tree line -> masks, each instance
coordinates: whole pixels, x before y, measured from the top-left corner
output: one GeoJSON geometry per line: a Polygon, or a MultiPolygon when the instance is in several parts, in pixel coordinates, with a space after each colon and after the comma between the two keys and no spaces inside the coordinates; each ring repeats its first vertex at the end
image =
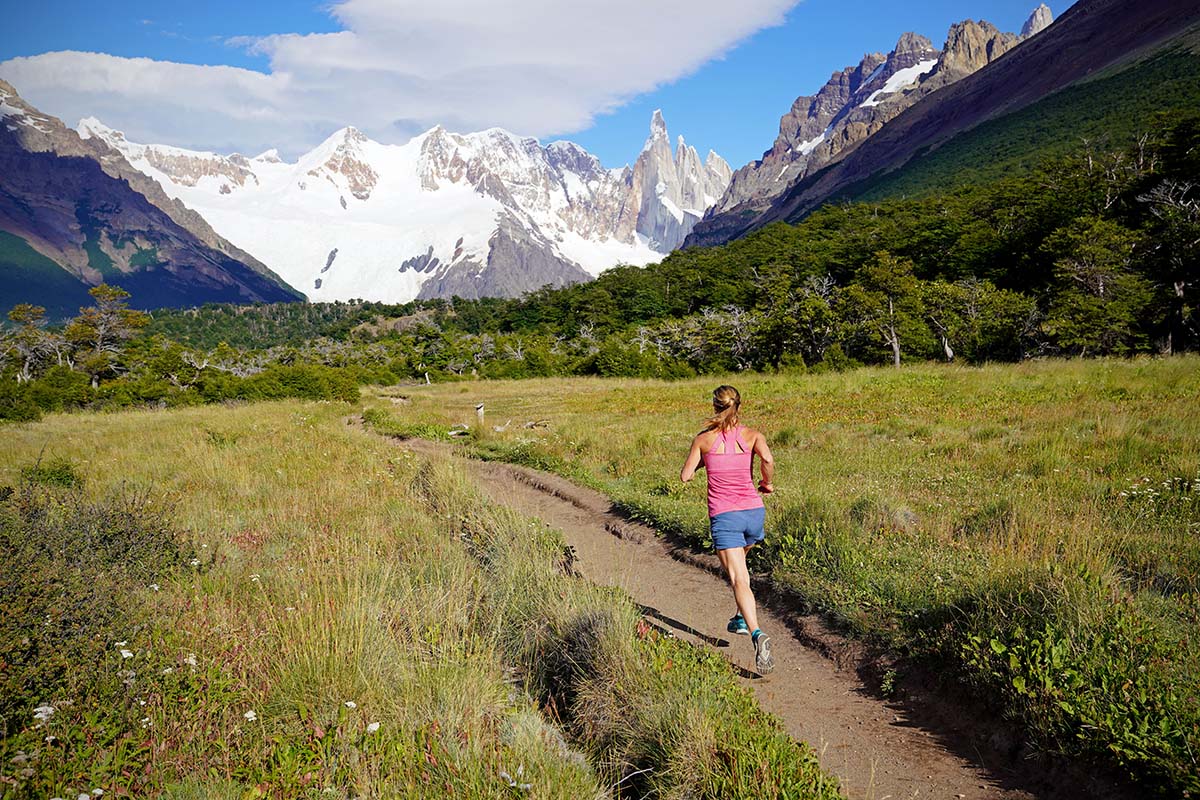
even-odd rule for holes
{"type": "Polygon", "coordinates": [[[12,309],[0,346],[0,402],[9,417],[70,405],[207,402],[222,399],[284,396],[351,397],[357,383],[586,374],[669,378],[744,369],[842,369],[850,366],[932,359],[976,363],[1046,356],[1091,356],[1181,352],[1200,346],[1200,319],[1196,295],[1200,270],[1200,116],[1160,117],[1149,131],[1122,145],[1084,140],[1075,152],[987,185],[871,203],[830,203],[797,225],[776,224],[721,247],[681,250],[646,268],[618,267],[583,285],[535,291],[519,299],[437,300],[394,305],[356,301],[330,304],[218,305],[143,313],[128,308],[124,291],[103,285],[92,290],[94,304],[60,327],[49,327],[41,309],[25,304],[12,309]]]}

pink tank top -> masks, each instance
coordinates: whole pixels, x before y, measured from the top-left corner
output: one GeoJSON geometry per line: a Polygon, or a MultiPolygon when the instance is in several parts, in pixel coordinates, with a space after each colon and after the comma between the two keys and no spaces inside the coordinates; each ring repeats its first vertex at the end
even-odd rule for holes
{"type": "Polygon", "coordinates": [[[752,471],[753,453],[741,435],[742,425],[731,430],[719,432],[711,448],[702,456],[707,474],[709,516],[713,517],[726,512],[763,507],[764,503],[753,482],[752,471]]]}

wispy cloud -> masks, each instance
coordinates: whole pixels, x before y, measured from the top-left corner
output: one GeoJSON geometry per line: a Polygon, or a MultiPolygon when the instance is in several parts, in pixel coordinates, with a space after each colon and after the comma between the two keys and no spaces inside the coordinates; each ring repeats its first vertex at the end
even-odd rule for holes
{"type": "Polygon", "coordinates": [[[54,52],[0,63],[0,74],[35,104],[70,121],[93,114],[137,139],[193,146],[234,147],[248,153],[273,145],[294,152],[308,148],[341,125],[352,124],[385,141],[398,141],[437,123],[464,131],[498,125],[523,134],[542,136],[586,129],[596,117],[632,97],[687,75],[762,28],[780,23],[797,0],[651,0],[517,0],[500,4],[490,0],[343,0],[330,8],[344,29],[334,33],[235,37],[228,44],[267,57],[267,73],[225,66],[202,66],[81,52],[54,52]]]}

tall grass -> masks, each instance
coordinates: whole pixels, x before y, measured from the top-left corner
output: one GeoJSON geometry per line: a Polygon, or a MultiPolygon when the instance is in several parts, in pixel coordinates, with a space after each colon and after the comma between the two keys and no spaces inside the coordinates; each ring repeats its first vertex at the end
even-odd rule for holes
{"type": "MultiPolygon", "coordinates": [[[[236,407],[50,416],[36,424],[5,428],[0,484],[18,488],[3,501],[5,580],[23,591],[0,598],[6,625],[33,631],[61,604],[64,585],[75,595],[90,585],[93,613],[70,617],[82,657],[34,685],[13,681],[13,666],[40,668],[55,647],[6,660],[0,770],[3,797],[63,797],[92,792],[169,797],[594,797],[610,795],[632,764],[671,765],[646,777],[666,796],[797,796],[761,783],[748,791],[743,773],[723,767],[692,792],[678,741],[696,749],[709,718],[641,728],[640,746],[672,755],[652,762],[603,743],[568,715],[566,695],[535,677],[524,642],[547,642],[554,620],[516,602],[549,587],[571,593],[572,603],[547,608],[584,610],[614,622],[604,630],[616,664],[636,665],[674,645],[641,642],[629,603],[560,575],[555,546],[544,531],[528,550],[506,550],[505,537],[523,539],[531,523],[510,515],[492,516],[441,465],[432,484],[422,460],[345,421],[347,406],[293,401],[236,407]],[[48,509],[78,508],[87,520],[113,496],[139,498],[124,527],[160,549],[95,548],[97,539],[61,536],[57,548],[23,547],[54,528],[45,514],[23,514],[18,500],[36,480],[48,509]],[[493,558],[481,558],[482,535],[463,536],[463,514],[484,523],[493,558]],[[45,704],[57,709],[48,717],[35,711],[45,704]]],[[[717,706],[747,755],[763,754],[810,797],[832,793],[808,752],[786,737],[735,684],[724,667],[682,650],[659,684],[636,695],[653,715],[672,691],[702,692],[704,680],[732,694],[717,706]]],[[[617,788],[622,797],[638,786],[636,776],[617,788]]]]}
{"type": "Polygon", "coordinates": [[[717,383],[732,382],[743,392],[746,422],[765,431],[778,459],[777,494],[770,499],[768,542],[755,564],[781,587],[856,631],[919,657],[936,659],[1025,723],[1042,746],[1116,761],[1151,788],[1168,795],[1200,788],[1200,507],[1200,358],[1164,360],[1041,362],[973,369],[933,366],[809,376],[743,375],[675,383],[573,379],[424,387],[410,391],[411,405],[391,411],[402,425],[470,423],[476,402],[515,425],[471,445],[477,454],[552,469],[603,490],[633,514],[703,546],[708,545],[702,483],[681,486],[674,477],[717,383]],[[549,419],[549,429],[521,429],[521,421],[549,419]]]}

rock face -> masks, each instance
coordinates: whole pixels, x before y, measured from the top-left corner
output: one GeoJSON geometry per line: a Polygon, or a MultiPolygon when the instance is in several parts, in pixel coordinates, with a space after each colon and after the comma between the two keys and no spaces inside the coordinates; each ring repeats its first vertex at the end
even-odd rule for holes
{"type": "Polygon", "coordinates": [[[1053,16],[1050,8],[1043,3],[1036,8],[1024,24],[1021,31],[1021,38],[1025,39],[1033,36],[1040,32],[1050,25],[1053,21],[1053,16]]]}
{"type": "Polygon", "coordinates": [[[484,297],[513,297],[529,290],[530,286],[552,286],[556,288],[589,280],[592,276],[578,267],[563,264],[550,242],[535,229],[528,229],[516,215],[507,212],[500,219],[497,228],[490,239],[486,265],[471,259],[461,259],[438,271],[422,285],[419,297],[423,299],[458,297],[473,299],[484,297]]]}
{"type": "Polygon", "coordinates": [[[649,239],[652,248],[666,253],[679,246],[708,208],[715,204],[730,182],[731,170],[728,164],[712,151],[702,164],[696,150],[679,137],[673,156],[671,150],[667,128],[661,112],[656,110],[652,117],[650,135],[633,168],[629,207],[637,209],[635,230],[649,239]]]}
{"type": "Polygon", "coordinates": [[[216,234],[199,215],[165,194],[159,185],[134,168],[117,152],[99,140],[83,139],[57,119],[41,113],[23,101],[12,86],[0,80],[0,229],[45,259],[38,275],[21,277],[26,266],[0,261],[5,273],[2,303],[32,302],[69,313],[60,298],[65,290],[74,300],[89,287],[107,281],[131,290],[133,303],[142,308],[219,301],[245,302],[295,300],[301,297],[264,266],[216,234]],[[56,270],[64,270],[73,281],[65,283],[56,270]]]}
{"type": "MultiPolygon", "coordinates": [[[[1001,32],[989,23],[966,20],[950,27],[942,50],[935,50],[928,38],[914,33],[903,33],[891,52],[866,54],[859,64],[834,73],[816,95],[799,97],[781,121],[778,138],[762,158],[737,170],[726,192],[695,227],[686,245],[714,245],[732,238],[751,219],[764,212],[789,186],[845,157],[897,116],[927,96],[971,74],[994,61],[1022,40],[1019,36],[1001,32]]],[[[1041,19],[1041,8],[1033,16],[1041,19]]]]}
{"type": "Polygon", "coordinates": [[[1019,36],[1002,32],[988,22],[967,20],[953,25],[948,32],[945,47],[937,68],[930,77],[931,88],[940,88],[980,69],[998,58],[1019,42],[1019,36]]]}
{"type": "Polygon", "coordinates": [[[334,142],[334,148],[323,163],[309,170],[307,174],[313,177],[326,179],[336,187],[342,182],[357,200],[367,200],[375,186],[379,176],[366,160],[363,151],[363,145],[370,140],[355,128],[349,127],[342,130],[338,141],[334,142]],[[344,181],[337,181],[334,176],[340,176],[344,181]]]}
{"type": "Polygon", "coordinates": [[[729,165],[712,152],[704,162],[681,138],[672,156],[662,115],[656,112],[644,150],[633,167],[606,169],[595,156],[571,142],[540,143],[496,128],[463,136],[438,126],[402,146],[380,145],[353,128],[342,129],[292,165],[271,151],[251,159],[131,143],[122,134],[90,119],[80,123],[81,134],[115,147],[167,193],[199,209],[217,229],[279,271],[314,300],[367,299],[400,302],[419,297],[517,296],[548,284],[559,286],[588,279],[616,263],[643,264],[655,261],[680,244],[707,209],[726,190],[730,177],[729,165]]]}
{"type": "MultiPolygon", "coordinates": [[[[1024,108],[1096,72],[1128,59],[1129,55],[1176,40],[1200,22],[1200,6],[1167,0],[1143,0],[1135,5],[1122,0],[1080,0],[1048,28],[1016,45],[981,69],[927,95],[827,169],[798,180],[764,210],[754,211],[728,224],[726,232],[729,239],[776,221],[798,221],[830,198],[844,194],[851,187],[892,170],[985,121],[1024,108]]],[[[970,65],[1006,46],[1007,38],[978,25],[976,31],[965,27],[958,38],[956,63],[970,65]]]]}

